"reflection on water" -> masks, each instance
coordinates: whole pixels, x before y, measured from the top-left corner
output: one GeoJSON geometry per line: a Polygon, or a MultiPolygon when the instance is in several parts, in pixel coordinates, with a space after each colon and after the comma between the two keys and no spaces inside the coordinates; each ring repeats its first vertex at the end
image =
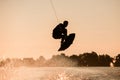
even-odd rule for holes
{"type": "Polygon", "coordinates": [[[1,67],[0,70],[0,80],[120,80],[120,68],[116,68],[104,67],[49,67],[33,68],[22,67],[16,68],[7,68],[7,67],[5,68],[1,67]]]}

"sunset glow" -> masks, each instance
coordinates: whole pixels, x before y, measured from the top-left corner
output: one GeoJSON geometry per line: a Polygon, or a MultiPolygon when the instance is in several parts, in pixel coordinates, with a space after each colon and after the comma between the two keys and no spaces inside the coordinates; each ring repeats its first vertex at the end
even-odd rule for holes
{"type": "Polygon", "coordinates": [[[120,0],[53,0],[54,5],[59,19],[59,22],[57,22],[55,15],[52,8],[49,0],[1,0],[0,3],[0,56],[4,58],[9,57],[21,57],[19,58],[28,57],[32,57],[37,58],[41,55],[47,57],[45,58],[49,58],[53,55],[56,54],[65,53],[66,55],[77,54],[94,51],[98,53],[99,54],[108,54],[112,56],[114,56],[120,53],[120,0]],[[69,33],[76,33],[76,37],[74,43],[67,50],[60,52],[57,51],[60,45],[60,40],[56,40],[52,38],[52,31],[55,26],[61,22],[65,21],[63,20],[68,20],[69,22],[68,28],[67,28],[69,33]]]}

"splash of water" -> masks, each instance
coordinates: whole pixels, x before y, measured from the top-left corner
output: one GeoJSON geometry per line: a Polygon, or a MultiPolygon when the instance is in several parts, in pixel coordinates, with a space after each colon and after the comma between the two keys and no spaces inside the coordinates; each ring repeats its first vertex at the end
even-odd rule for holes
{"type": "Polygon", "coordinates": [[[2,67],[0,67],[0,80],[12,80],[12,77],[14,72],[13,63],[11,62],[6,64],[2,67]]]}
{"type": "Polygon", "coordinates": [[[66,74],[64,70],[64,72],[60,74],[58,74],[58,79],[56,80],[69,80],[69,78],[66,74]]]}

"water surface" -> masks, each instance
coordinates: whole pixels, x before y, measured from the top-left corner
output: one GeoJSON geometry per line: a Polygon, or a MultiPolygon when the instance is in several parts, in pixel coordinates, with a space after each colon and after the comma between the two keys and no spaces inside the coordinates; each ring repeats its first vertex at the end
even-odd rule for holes
{"type": "Polygon", "coordinates": [[[17,68],[0,68],[0,80],[120,80],[120,68],[118,67],[111,67],[113,68],[109,67],[46,67],[32,68],[24,67],[21,67],[17,68]]]}

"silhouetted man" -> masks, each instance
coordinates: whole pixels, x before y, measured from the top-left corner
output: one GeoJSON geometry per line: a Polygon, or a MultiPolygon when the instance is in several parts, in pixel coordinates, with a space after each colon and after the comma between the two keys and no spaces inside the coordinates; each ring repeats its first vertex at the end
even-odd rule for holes
{"type": "Polygon", "coordinates": [[[53,31],[53,38],[57,39],[61,39],[61,44],[64,42],[67,36],[67,29],[66,28],[68,24],[68,21],[64,21],[63,24],[61,23],[56,26],[53,31]]]}
{"type": "Polygon", "coordinates": [[[64,22],[57,25],[53,30],[53,34],[52,35],[54,39],[61,39],[61,44],[59,49],[58,50],[58,51],[62,51],[66,49],[72,44],[75,37],[75,33],[70,33],[72,34],[67,35],[67,29],[66,28],[68,24],[68,21],[64,21],[64,22]]]}

